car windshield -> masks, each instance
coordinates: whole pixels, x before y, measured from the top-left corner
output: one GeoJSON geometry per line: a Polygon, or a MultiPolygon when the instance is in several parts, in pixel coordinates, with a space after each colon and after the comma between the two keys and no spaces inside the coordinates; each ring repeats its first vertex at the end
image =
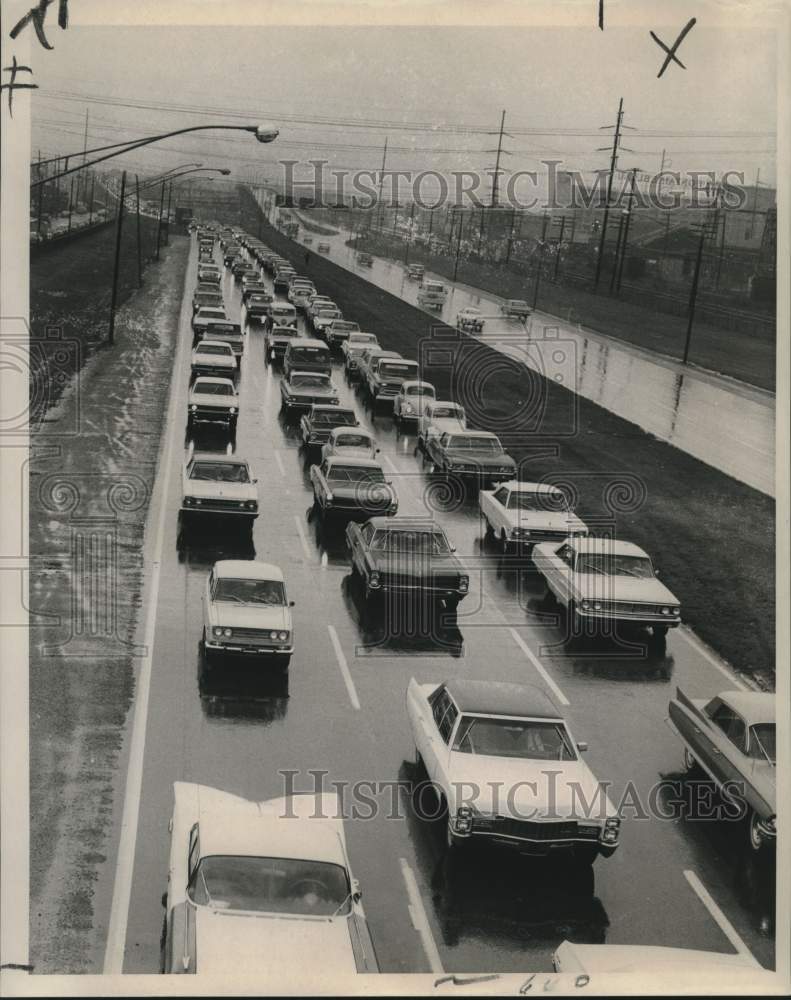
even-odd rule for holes
{"type": "Polygon", "coordinates": [[[389,376],[406,377],[415,375],[417,366],[405,362],[391,361],[384,360],[380,363],[379,370],[380,374],[384,376],[389,376]]]}
{"type": "Polygon", "coordinates": [[[190,883],[190,897],[195,903],[217,909],[328,917],[349,914],[351,905],[351,894],[347,873],[342,866],[325,862],[298,859],[215,855],[202,859],[190,883]]]}
{"type": "Polygon", "coordinates": [[[272,312],[273,316],[294,316],[295,312],[293,306],[282,306],[276,305],[272,307],[272,312]]]}
{"type": "Polygon", "coordinates": [[[238,483],[250,483],[250,477],[246,465],[238,463],[231,463],[200,461],[195,461],[191,468],[189,478],[193,480],[238,483]]]}
{"type": "Polygon", "coordinates": [[[327,475],[328,481],[335,482],[368,482],[379,483],[385,481],[384,474],[381,469],[374,467],[341,466],[333,464],[328,470],[327,475]]]}
{"type": "Polygon", "coordinates": [[[333,319],[337,319],[341,317],[342,314],[340,310],[332,308],[321,308],[318,312],[317,317],[333,319]]]}
{"type": "Polygon", "coordinates": [[[776,760],[776,730],[775,723],[760,723],[750,727],[749,748],[749,756],[763,760],[767,760],[774,764],[776,760]]]}
{"type": "Polygon", "coordinates": [[[540,511],[559,512],[568,510],[565,498],[561,493],[533,493],[522,491],[512,491],[507,502],[508,509],[531,511],[540,511]]]}
{"type": "Polygon", "coordinates": [[[197,349],[197,354],[210,355],[221,355],[229,358],[233,356],[231,346],[224,344],[210,344],[203,342],[197,349]]]}
{"type": "Polygon", "coordinates": [[[371,439],[365,435],[359,434],[342,434],[335,437],[335,446],[341,448],[372,448],[371,439]]]}
{"type": "Polygon", "coordinates": [[[376,335],[353,332],[349,339],[349,343],[355,345],[362,345],[377,344],[378,342],[375,336],[376,335]]]}
{"type": "Polygon", "coordinates": [[[509,300],[508,306],[521,308],[522,307],[526,307],[527,303],[523,300],[509,300]]]}
{"type": "Polygon", "coordinates": [[[217,308],[202,308],[200,312],[200,318],[225,320],[227,318],[223,309],[217,308]]]}
{"type": "Polygon", "coordinates": [[[459,725],[453,749],[465,753],[497,757],[560,761],[577,759],[569,735],[562,722],[535,720],[463,716],[459,725]]]}
{"type": "Polygon", "coordinates": [[[284,605],[285,601],[284,584],[280,581],[272,580],[248,579],[221,577],[217,581],[216,589],[212,598],[216,601],[227,601],[245,604],[284,605]]]}
{"type": "Polygon", "coordinates": [[[194,389],[196,393],[209,395],[228,396],[234,395],[233,386],[222,383],[215,383],[198,380],[195,384],[194,389]]]}
{"type": "Polygon", "coordinates": [[[463,411],[459,408],[451,406],[439,406],[432,409],[431,414],[432,418],[454,418],[459,419],[463,418],[463,411]]]}
{"type": "Polygon", "coordinates": [[[291,326],[275,326],[272,330],[272,335],[280,337],[297,337],[298,333],[297,329],[291,326]]]}
{"type": "Polygon", "coordinates": [[[359,330],[359,325],[356,323],[351,321],[335,320],[332,325],[334,330],[353,331],[359,330]]]}
{"type": "Polygon", "coordinates": [[[456,450],[460,450],[489,452],[493,454],[499,454],[503,452],[502,447],[498,439],[486,437],[475,437],[455,435],[448,440],[447,447],[456,450]]]}
{"type": "Polygon", "coordinates": [[[267,294],[262,293],[260,294],[256,293],[251,295],[249,301],[253,303],[257,303],[266,304],[271,301],[271,297],[267,294]]]}
{"type": "Polygon", "coordinates": [[[304,387],[329,389],[331,384],[328,377],[323,377],[319,374],[296,374],[292,376],[291,382],[292,386],[306,388],[304,387]]]}
{"type": "Polygon", "coordinates": [[[398,552],[419,552],[433,554],[447,554],[450,550],[446,539],[442,533],[434,531],[408,530],[394,530],[379,530],[375,534],[370,547],[372,550],[398,552]]]}
{"type": "Polygon", "coordinates": [[[405,391],[405,394],[411,396],[422,396],[435,397],[435,391],[433,387],[428,385],[415,385],[413,386],[408,386],[405,391]]]}
{"type": "Polygon", "coordinates": [[[323,411],[317,412],[312,415],[312,423],[319,425],[342,426],[354,426],[358,422],[354,411],[334,408],[332,411],[323,411]]]}
{"type": "Polygon", "coordinates": [[[652,564],[648,557],[607,553],[584,553],[579,555],[576,568],[579,573],[589,573],[607,576],[623,576],[641,579],[652,579],[654,575],[652,564]]]}

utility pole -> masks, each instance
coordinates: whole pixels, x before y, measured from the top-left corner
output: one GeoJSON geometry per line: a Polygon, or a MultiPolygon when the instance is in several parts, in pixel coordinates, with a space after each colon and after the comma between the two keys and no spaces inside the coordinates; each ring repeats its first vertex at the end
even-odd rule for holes
{"type": "Polygon", "coordinates": [[[412,201],[410,209],[410,217],[409,228],[406,239],[405,247],[404,265],[408,264],[410,240],[412,233],[412,227],[414,216],[415,201],[412,201]]]}
{"type": "Polygon", "coordinates": [[[498,201],[498,187],[500,168],[500,162],[502,151],[502,142],[504,134],[504,124],[506,113],[503,109],[499,132],[495,166],[493,177],[491,201],[491,208],[497,207],[498,201]]]}
{"type": "Polygon", "coordinates": [[[616,293],[620,292],[623,271],[626,254],[630,224],[633,210],[632,203],[635,196],[635,191],[636,173],[638,168],[634,167],[631,172],[631,181],[625,218],[620,260],[618,262],[616,286],[615,284],[616,293]]]}
{"type": "MultiPolygon", "coordinates": [[[[86,106],[83,150],[82,157],[82,164],[85,165],[87,154],[88,128],[89,111],[86,106]]],[[[80,181],[81,176],[85,174],[84,169],[79,176],[78,174],[77,193],[77,201],[79,201],[80,181]]],[[[87,188],[87,177],[83,177],[83,201],[87,188]]]]}
{"type": "Polygon", "coordinates": [[[382,227],[383,211],[383,204],[382,197],[384,178],[386,163],[388,139],[385,137],[383,152],[382,164],[379,181],[378,190],[378,228],[381,232],[382,227]]]}
{"type": "Polygon", "coordinates": [[[91,171],[91,192],[89,204],[89,226],[92,222],[92,220],[94,197],[95,181],[96,177],[95,172],[91,171]]]}
{"type": "MultiPolygon", "coordinates": [[[[709,234],[709,228],[704,220],[700,225],[700,237],[697,252],[696,261],[690,295],[688,314],[688,321],[683,358],[685,366],[688,362],[698,289],[701,266],[705,240],[709,234]]],[[[716,214],[719,209],[715,209],[715,226],[716,224],[716,214]]],[[[718,202],[721,191],[717,196],[718,202]]]]}
{"type": "MultiPolygon", "coordinates": [[[[165,240],[165,246],[169,245],[169,229],[170,219],[171,201],[173,182],[172,179],[168,186],[168,196],[166,217],[165,240]]],[[[240,195],[240,218],[241,216],[241,193],[240,195]]]]}
{"type": "Polygon", "coordinates": [[[161,195],[158,219],[156,253],[156,259],[159,260],[160,258],[161,232],[162,228],[162,218],[164,206],[165,182],[164,179],[161,183],[161,195]]]}
{"type": "Polygon", "coordinates": [[[463,207],[460,210],[460,216],[458,228],[456,252],[453,278],[454,283],[457,278],[461,240],[463,225],[463,207]]]}
{"type": "Polygon", "coordinates": [[[137,259],[138,281],[138,288],[142,287],[142,262],[141,239],[140,202],[139,178],[135,173],[136,201],[136,224],[137,246],[137,259]]]}
{"type": "Polygon", "coordinates": [[[513,236],[516,214],[516,210],[512,206],[509,234],[506,252],[505,263],[509,262],[511,254],[513,241],[513,236]]]}
{"type": "Polygon", "coordinates": [[[122,174],[120,195],[118,201],[113,279],[111,296],[108,343],[111,347],[114,343],[114,327],[120,264],[121,239],[126,182],[126,170],[122,174]]]}
{"type": "Polygon", "coordinates": [[[557,283],[558,277],[558,272],[565,228],[565,215],[562,215],[560,222],[560,230],[558,242],[556,250],[556,254],[553,281],[557,283]]]}
{"type": "MultiPolygon", "coordinates": [[[[43,191],[44,185],[40,185],[38,189],[37,225],[37,234],[40,239],[41,232],[42,215],[43,207],[43,191]]],[[[41,152],[39,148],[38,155],[37,180],[41,180],[41,152]]]]}
{"type": "Polygon", "coordinates": [[[752,240],[755,227],[755,218],[757,211],[757,206],[760,172],[760,168],[756,168],[756,176],[753,202],[753,206],[751,214],[750,231],[750,237],[752,240]]]}
{"type": "Polygon", "coordinates": [[[74,192],[74,175],[72,175],[71,180],[69,191],[68,216],[67,232],[69,232],[71,228],[72,218],[73,196],[74,192]]]}
{"type": "Polygon", "coordinates": [[[533,310],[536,308],[538,299],[540,281],[543,268],[545,247],[546,233],[549,217],[546,211],[543,216],[543,220],[541,242],[541,249],[538,266],[537,267],[532,306],[533,310]]]}
{"type": "MultiPolygon", "coordinates": [[[[605,242],[614,173],[617,161],[620,142],[623,114],[623,98],[620,98],[619,106],[615,128],[607,187],[607,191],[596,265],[594,284],[594,291],[598,288],[603,260],[605,242]]],[[[600,151],[609,147],[601,147],[600,151]]],[[[613,126],[603,126],[608,128],[613,126]]]]}
{"type": "Polygon", "coordinates": [[[719,289],[721,273],[724,255],[727,218],[725,211],[721,212],[721,223],[720,244],[715,281],[715,289],[719,289]]]}

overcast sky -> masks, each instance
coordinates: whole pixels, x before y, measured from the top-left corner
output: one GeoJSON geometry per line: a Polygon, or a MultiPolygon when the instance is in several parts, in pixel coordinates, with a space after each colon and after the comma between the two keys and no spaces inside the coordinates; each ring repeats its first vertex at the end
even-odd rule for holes
{"type": "MultiPolygon", "coordinates": [[[[277,176],[276,159],[328,158],[336,166],[378,168],[385,136],[389,136],[389,167],[439,170],[492,168],[497,139],[477,130],[497,131],[502,110],[507,111],[504,168],[533,170],[542,158],[563,159],[566,169],[593,170],[606,166],[609,154],[595,150],[610,143],[612,133],[597,128],[614,122],[620,96],[624,98],[625,122],[640,131],[625,133],[620,166],[658,170],[664,147],[674,169],[744,170],[750,183],[759,167],[762,181],[774,181],[776,110],[775,35],[768,31],[713,28],[699,22],[689,33],[677,52],[687,68],[671,65],[660,80],[656,78],[664,54],[643,27],[598,30],[560,28],[263,28],[81,27],[52,32],[53,51],[32,50],[38,89],[33,97],[33,157],[81,150],[86,107],[89,111],[89,147],[176,127],[213,121],[275,123],[282,131],[277,145],[261,146],[243,134],[205,133],[173,140],[112,163],[154,173],[189,160],[232,167],[235,176],[277,176]],[[432,126],[453,126],[451,131],[431,131],[432,126]],[[358,128],[364,119],[378,124],[358,128]]],[[[679,28],[657,28],[657,33],[671,45],[679,28]]]]}

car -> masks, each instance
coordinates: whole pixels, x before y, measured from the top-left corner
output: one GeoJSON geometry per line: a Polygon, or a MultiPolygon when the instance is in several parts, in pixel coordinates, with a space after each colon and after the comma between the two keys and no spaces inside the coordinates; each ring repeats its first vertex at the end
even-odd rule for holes
{"type": "Polygon", "coordinates": [[[217,424],[227,428],[231,433],[235,432],[239,409],[239,402],[233,380],[225,377],[209,376],[198,376],[190,388],[188,398],[187,429],[192,430],[195,425],[208,424],[217,424]]]}
{"type": "Polygon", "coordinates": [[[411,280],[415,280],[422,282],[425,272],[425,267],[421,264],[410,264],[407,269],[407,277],[411,280]]]}
{"type": "Polygon", "coordinates": [[[472,307],[468,307],[458,312],[456,319],[456,325],[459,330],[467,332],[481,332],[485,326],[485,321],[479,309],[472,307]]]}
{"type": "Polygon", "coordinates": [[[230,269],[233,276],[236,281],[241,281],[243,276],[248,273],[257,277],[258,277],[256,269],[252,268],[251,267],[246,257],[240,255],[233,263],[230,269]]]}
{"type": "Polygon", "coordinates": [[[370,253],[363,252],[359,252],[356,257],[356,260],[359,265],[367,267],[372,267],[374,262],[373,257],[370,253]]]}
{"type": "Polygon", "coordinates": [[[258,494],[256,486],[257,480],[251,476],[249,463],[241,456],[212,453],[193,452],[184,464],[182,471],[182,494],[181,511],[183,516],[191,518],[209,515],[222,515],[237,521],[245,521],[249,529],[258,515],[258,494]]]}
{"type": "Polygon", "coordinates": [[[322,447],[322,461],[332,456],[370,458],[374,458],[381,450],[378,446],[374,437],[370,432],[358,427],[336,427],[331,430],[327,441],[322,447]]]}
{"type": "Polygon", "coordinates": [[[301,417],[300,425],[303,444],[308,447],[321,446],[328,440],[331,430],[336,427],[350,427],[355,428],[359,426],[359,421],[353,408],[330,404],[315,404],[301,417]]]}
{"type": "Polygon", "coordinates": [[[516,478],[516,464],[513,458],[505,452],[498,437],[491,432],[466,430],[462,432],[447,431],[437,435],[429,435],[424,440],[424,452],[433,472],[441,474],[451,474],[462,479],[474,479],[487,483],[493,483],[516,478]]]}
{"type": "Polygon", "coordinates": [[[311,235],[305,234],[303,238],[303,243],[307,246],[312,245],[313,241],[313,239],[311,235]]]}
{"type": "Polygon", "coordinates": [[[208,667],[216,654],[236,653],[261,658],[270,666],[287,672],[294,648],[294,636],[290,608],[294,605],[287,598],[283,574],[278,566],[254,560],[222,560],[215,563],[208,575],[202,597],[203,619],[202,648],[208,667]]]}
{"type": "Polygon", "coordinates": [[[306,314],[308,319],[312,319],[313,314],[321,307],[333,308],[337,308],[336,305],[329,296],[314,293],[309,299],[306,309],[306,314]]]}
{"type": "Polygon", "coordinates": [[[249,296],[251,293],[259,293],[268,294],[266,285],[261,279],[260,275],[256,270],[255,274],[245,274],[242,278],[242,301],[245,305],[249,296]]]}
{"type": "Polygon", "coordinates": [[[211,286],[213,290],[211,291],[196,290],[193,295],[192,304],[192,315],[194,317],[200,308],[208,307],[211,308],[218,308],[225,312],[223,298],[216,286],[211,286]]]}
{"type": "Polygon", "coordinates": [[[228,343],[232,348],[237,359],[237,363],[240,367],[244,349],[244,336],[240,324],[225,320],[211,320],[195,331],[193,344],[197,344],[202,339],[209,339],[228,343]]]}
{"type": "Polygon", "coordinates": [[[346,320],[339,318],[335,318],[323,327],[327,343],[330,347],[339,349],[344,341],[348,339],[349,335],[353,332],[360,332],[360,326],[355,322],[346,320]]]}
{"type": "Polygon", "coordinates": [[[320,242],[317,246],[317,251],[321,254],[329,254],[331,249],[330,244],[325,242],[320,242]]]}
{"type": "Polygon", "coordinates": [[[287,347],[284,356],[284,374],[288,378],[292,372],[298,370],[304,372],[310,371],[326,373],[329,377],[332,369],[331,355],[328,346],[319,340],[304,338],[292,340],[287,347]]]}
{"type": "Polygon", "coordinates": [[[501,312],[505,317],[518,319],[524,322],[531,315],[531,309],[525,300],[517,299],[507,299],[501,305],[501,312]]]}
{"type": "Polygon", "coordinates": [[[441,282],[425,280],[421,282],[420,290],[418,291],[417,300],[418,305],[424,308],[439,311],[441,311],[447,300],[447,290],[441,282]]]}
{"type": "Polygon", "coordinates": [[[401,357],[394,358],[383,355],[371,357],[365,369],[364,383],[374,405],[383,401],[393,402],[405,381],[420,381],[419,367],[417,362],[401,357]]]}
{"type": "Polygon", "coordinates": [[[230,344],[222,341],[216,341],[205,339],[199,342],[193,350],[191,358],[191,376],[206,375],[219,375],[234,378],[237,371],[237,361],[230,344]]]}
{"type": "Polygon", "coordinates": [[[371,333],[359,331],[350,333],[349,337],[341,343],[341,350],[344,360],[344,373],[349,382],[358,376],[358,360],[360,355],[365,348],[378,348],[379,344],[377,337],[371,333]]]}
{"type": "Polygon", "coordinates": [[[402,424],[408,422],[418,423],[420,418],[427,404],[435,399],[436,395],[435,387],[431,383],[420,380],[410,380],[402,383],[400,389],[393,402],[393,417],[397,424],[402,424]]]}
{"type": "Polygon", "coordinates": [[[442,600],[449,610],[453,610],[469,591],[469,577],[454,554],[454,550],[441,527],[430,519],[414,517],[388,518],[375,516],[361,526],[353,522],[346,528],[346,540],[350,553],[352,573],[362,580],[366,601],[387,594],[409,595],[431,600],[442,600]]]}
{"type": "Polygon", "coordinates": [[[265,323],[267,327],[290,325],[296,328],[298,321],[295,307],[290,303],[279,301],[273,301],[269,306],[267,317],[265,323]]]}
{"type": "Polygon", "coordinates": [[[256,292],[250,294],[244,301],[247,320],[265,323],[270,313],[270,308],[272,304],[272,298],[271,294],[264,292],[256,292]]]}
{"type": "Polygon", "coordinates": [[[314,503],[323,516],[330,513],[341,514],[346,517],[367,519],[377,516],[392,517],[398,512],[398,499],[391,483],[387,481],[380,463],[373,458],[356,458],[344,456],[332,456],[322,460],[320,464],[310,466],[310,475],[314,496],[314,503]]]}
{"type": "Polygon", "coordinates": [[[291,279],[297,272],[291,267],[285,268],[281,267],[275,273],[273,282],[275,291],[283,294],[287,293],[291,279]]]}
{"type": "Polygon", "coordinates": [[[303,285],[299,284],[289,288],[288,298],[297,309],[306,310],[310,298],[314,293],[313,285],[303,285]]]}
{"type": "Polygon", "coordinates": [[[310,409],[314,403],[336,405],[341,401],[328,373],[313,371],[296,371],[291,372],[280,381],[281,405],[287,414],[296,411],[310,409]]]}
{"type": "Polygon", "coordinates": [[[564,541],[572,537],[588,535],[587,525],[570,509],[565,493],[558,487],[547,484],[511,480],[500,483],[495,489],[479,491],[479,509],[485,525],[487,536],[498,541],[504,554],[513,548],[530,550],[538,542],[564,541]]]}
{"type": "Polygon", "coordinates": [[[467,430],[465,410],[461,405],[452,401],[442,400],[429,400],[426,405],[418,421],[417,431],[418,435],[417,443],[420,450],[425,450],[425,442],[431,436],[438,436],[444,433],[459,433],[467,430]]]}
{"type": "Polygon", "coordinates": [[[332,322],[343,319],[343,315],[340,309],[334,306],[320,306],[311,316],[311,323],[315,335],[326,339],[326,329],[332,322]]]}
{"type": "Polygon", "coordinates": [[[339,978],[353,974],[379,973],[379,965],[362,904],[360,886],[352,871],[346,845],[340,797],[337,793],[298,794],[257,802],[212,787],[179,781],[174,783],[174,803],[169,825],[171,835],[161,969],[166,973],[233,976],[242,970],[251,975],[285,977],[293,970],[313,966],[325,976],[339,978]]]}
{"type": "MultiPolygon", "coordinates": [[[[613,973],[658,977],[677,976],[688,983],[690,976],[727,976],[730,986],[734,976],[741,979],[745,985],[754,979],[756,970],[762,968],[749,952],[726,953],[705,951],[682,947],[624,944],[586,944],[564,940],[553,953],[553,968],[556,973],[569,975],[577,978],[606,975],[613,973]]],[[[669,995],[676,995],[672,989],[669,995]]],[[[743,993],[750,992],[748,987],[743,993]]]]}
{"type": "Polygon", "coordinates": [[[561,543],[555,542],[540,543],[533,548],[533,562],[546,584],[548,595],[567,610],[572,633],[578,634],[585,630],[612,630],[616,624],[638,628],[651,627],[654,641],[663,642],[669,629],[681,625],[681,608],[677,597],[658,579],[650,557],[644,550],[632,543],[611,538],[577,537],[561,543]]]}
{"type": "Polygon", "coordinates": [[[298,331],[294,326],[286,325],[287,326],[277,325],[266,330],[264,341],[265,358],[267,362],[272,363],[278,362],[282,363],[287,349],[292,340],[299,336],[298,331]]]}
{"type": "Polygon", "coordinates": [[[360,352],[358,358],[358,364],[357,368],[362,385],[367,387],[367,380],[369,368],[379,359],[385,357],[395,359],[402,358],[398,352],[385,349],[378,346],[369,345],[360,352]]]}
{"type": "Polygon", "coordinates": [[[620,844],[620,818],[605,789],[580,757],[588,744],[576,742],[558,708],[538,686],[458,677],[444,682],[419,683],[413,676],[407,687],[406,705],[419,774],[424,770],[440,795],[448,848],[457,851],[474,843],[542,856],[563,856],[591,865],[600,854],[609,858],[620,844]]]}
{"type": "Polygon", "coordinates": [[[192,317],[191,324],[193,332],[193,343],[197,342],[205,328],[211,323],[219,321],[223,322],[228,320],[224,306],[200,306],[194,313],[192,317]]]}
{"type": "Polygon", "coordinates": [[[239,247],[228,247],[223,254],[223,263],[229,270],[238,262],[243,262],[244,258],[239,247]]]}
{"type": "Polygon", "coordinates": [[[219,270],[216,266],[200,263],[198,267],[197,277],[199,282],[205,282],[219,285],[221,281],[221,275],[219,270]]]}
{"type": "Polygon", "coordinates": [[[677,688],[676,697],[669,702],[669,723],[684,744],[684,763],[687,771],[693,771],[697,765],[708,775],[726,799],[733,801],[748,817],[749,846],[756,853],[766,846],[776,844],[776,714],[774,694],[760,691],[724,691],[712,698],[692,699],[677,688]]]}

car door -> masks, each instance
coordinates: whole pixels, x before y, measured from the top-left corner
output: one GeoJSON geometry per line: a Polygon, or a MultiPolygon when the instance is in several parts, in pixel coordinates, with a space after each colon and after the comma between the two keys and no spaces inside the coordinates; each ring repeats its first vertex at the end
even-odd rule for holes
{"type": "Polygon", "coordinates": [[[445,753],[446,743],[443,739],[440,730],[440,726],[452,703],[450,696],[444,686],[431,694],[426,705],[420,716],[420,720],[423,730],[421,743],[422,747],[421,751],[428,776],[433,781],[439,781],[439,775],[443,773],[447,774],[447,767],[443,765],[441,759],[445,753]]]}
{"type": "Polygon", "coordinates": [[[710,746],[710,770],[719,784],[731,781],[737,782],[741,780],[746,762],[745,754],[747,729],[744,719],[723,700],[713,711],[710,717],[714,731],[711,735],[710,746]]]}

